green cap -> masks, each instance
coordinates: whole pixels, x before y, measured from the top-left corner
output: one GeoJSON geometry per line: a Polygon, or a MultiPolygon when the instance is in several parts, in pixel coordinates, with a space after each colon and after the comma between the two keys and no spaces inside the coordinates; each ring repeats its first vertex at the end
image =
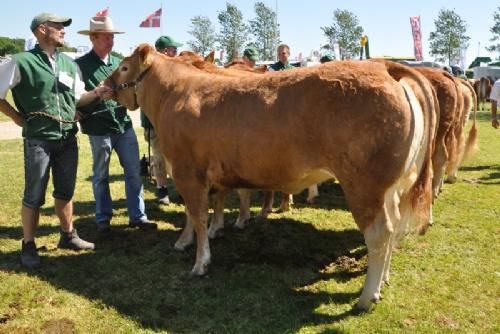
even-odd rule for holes
{"type": "Polygon", "coordinates": [[[70,25],[72,21],[72,19],[68,17],[65,17],[61,16],[51,13],[41,13],[36,16],[33,19],[31,23],[30,28],[32,32],[41,24],[48,22],[60,23],[64,26],[66,27],[70,25]]]}
{"type": "Polygon", "coordinates": [[[323,63],[327,62],[332,61],[334,60],[332,55],[330,54],[326,54],[324,55],[320,58],[320,62],[323,63]]]}
{"type": "Polygon", "coordinates": [[[161,37],[157,39],[155,43],[155,47],[157,50],[161,50],[166,48],[167,47],[179,47],[183,45],[182,43],[175,42],[174,39],[169,36],[161,36],[161,37]]]}
{"type": "Polygon", "coordinates": [[[257,50],[253,47],[248,47],[250,48],[245,49],[243,53],[244,56],[253,61],[258,61],[259,59],[259,55],[257,50]]]}

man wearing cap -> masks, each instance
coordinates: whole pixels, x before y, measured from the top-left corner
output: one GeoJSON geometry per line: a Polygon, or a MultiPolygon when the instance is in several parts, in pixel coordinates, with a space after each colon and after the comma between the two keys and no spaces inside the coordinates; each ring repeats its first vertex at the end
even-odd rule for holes
{"type": "Polygon", "coordinates": [[[243,61],[248,67],[253,68],[255,67],[256,61],[260,60],[259,59],[259,55],[257,50],[253,47],[248,47],[250,48],[245,49],[243,53],[243,61]]]}
{"type": "Polygon", "coordinates": [[[294,66],[289,63],[290,49],[290,47],[286,44],[282,44],[278,46],[277,51],[278,62],[272,64],[269,68],[270,71],[280,71],[287,70],[295,68],[294,66]]]}
{"type": "MultiPolygon", "coordinates": [[[[93,175],[92,179],[93,189],[96,205],[96,217],[97,229],[99,233],[106,233],[110,231],[110,224],[113,214],[109,182],[109,166],[113,149],[117,154],[124,171],[126,199],[130,227],[146,230],[156,229],[157,225],[146,218],[143,194],[143,186],[140,174],[140,164],[138,144],[131,120],[125,107],[112,100],[103,101],[98,100],[80,109],[78,115],[81,122],[82,132],[88,134],[93,158],[93,175]]],[[[79,30],[79,34],[88,35],[93,46],[91,51],[76,60],[82,74],[82,78],[85,84],[85,89],[91,90],[100,85],[118,66],[121,60],[111,54],[114,43],[114,35],[124,33],[114,29],[112,20],[109,16],[91,17],[89,30],[79,30]]]]}
{"type": "Polygon", "coordinates": [[[105,86],[95,87],[91,92],[86,92],[77,67],[72,59],[56,50],[64,44],[65,27],[71,24],[72,19],[49,13],[41,13],[33,18],[30,28],[38,42],[32,50],[16,54],[10,59],[0,64],[0,110],[12,119],[15,123],[23,128],[25,184],[21,213],[23,232],[21,259],[22,266],[33,268],[41,264],[35,243],[36,230],[40,219],[40,207],[44,204],[46,191],[50,173],[52,172],[53,192],[55,211],[60,221],[61,232],[58,248],[75,250],[94,249],[94,244],[80,239],[73,225],[73,210],[72,199],[75,187],[78,161],[78,147],[76,137],[78,129],[74,122],[76,106],[85,105],[99,98],[110,98],[113,92],[105,86]],[[17,111],[5,100],[8,89],[11,89],[17,111]]]}
{"type": "MultiPolygon", "coordinates": [[[[157,190],[156,195],[159,202],[165,204],[169,204],[170,202],[168,195],[167,184],[167,163],[159,146],[158,138],[151,123],[142,110],[141,113],[141,124],[144,129],[145,140],[151,145],[153,153],[152,166],[153,171],[152,173],[155,178],[157,190]]],[[[182,43],[175,42],[173,38],[169,36],[160,36],[155,43],[155,47],[157,51],[166,55],[169,57],[175,57],[177,54],[177,48],[183,45],[182,43]]],[[[170,167],[168,167],[170,173],[170,167]]]]}

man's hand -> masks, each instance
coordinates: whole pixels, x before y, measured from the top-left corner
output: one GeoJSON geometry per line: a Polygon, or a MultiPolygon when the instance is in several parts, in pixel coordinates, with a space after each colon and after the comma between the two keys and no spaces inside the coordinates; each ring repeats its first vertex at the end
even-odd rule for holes
{"type": "Polygon", "coordinates": [[[109,87],[101,84],[95,88],[94,89],[94,94],[100,98],[106,100],[112,99],[114,94],[114,91],[109,87]]]}
{"type": "Polygon", "coordinates": [[[498,129],[499,125],[499,123],[498,119],[494,118],[493,120],[492,118],[492,126],[496,129],[498,129]]]}

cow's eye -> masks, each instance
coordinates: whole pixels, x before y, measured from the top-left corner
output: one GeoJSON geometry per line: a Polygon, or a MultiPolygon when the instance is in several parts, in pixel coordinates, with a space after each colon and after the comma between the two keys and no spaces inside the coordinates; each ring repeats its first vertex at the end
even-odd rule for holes
{"type": "Polygon", "coordinates": [[[128,67],[124,66],[122,66],[121,71],[126,72],[124,71],[128,71],[128,67]]]}

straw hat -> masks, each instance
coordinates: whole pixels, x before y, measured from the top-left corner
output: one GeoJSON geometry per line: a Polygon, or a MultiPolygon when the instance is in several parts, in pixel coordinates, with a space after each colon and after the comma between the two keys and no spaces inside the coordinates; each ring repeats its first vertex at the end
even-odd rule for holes
{"type": "Polygon", "coordinates": [[[115,30],[111,18],[107,16],[100,16],[98,17],[94,17],[90,19],[90,21],[89,30],[84,30],[78,31],[78,33],[84,35],[88,35],[92,33],[102,33],[121,34],[125,32],[115,30]]]}

